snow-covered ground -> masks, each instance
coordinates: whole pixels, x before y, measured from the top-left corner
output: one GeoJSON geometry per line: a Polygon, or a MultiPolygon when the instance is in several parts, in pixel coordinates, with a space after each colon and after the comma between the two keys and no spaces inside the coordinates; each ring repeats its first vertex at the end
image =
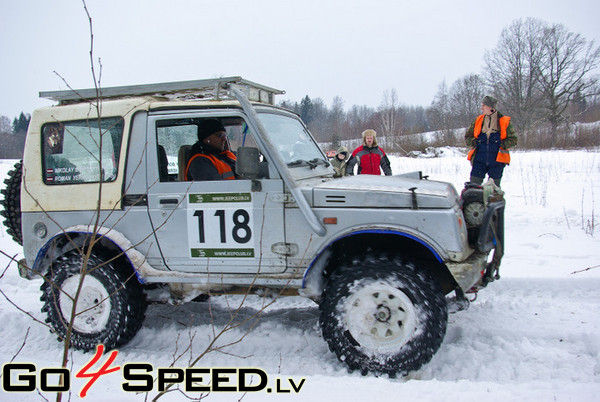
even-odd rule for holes
{"type": "MultiPolygon", "coordinates": [[[[306,401],[446,401],[599,401],[600,390],[600,153],[579,151],[514,152],[512,165],[506,169],[503,184],[507,199],[506,222],[506,253],[501,268],[502,280],[493,283],[481,292],[468,310],[451,315],[445,340],[431,362],[407,378],[365,377],[348,371],[328,349],[318,330],[318,309],[312,302],[299,298],[281,298],[268,308],[243,341],[207,355],[197,365],[201,367],[257,367],[268,373],[273,393],[211,393],[206,400],[237,401],[299,400],[306,401]],[[299,393],[292,391],[289,378],[297,385],[305,378],[299,393]],[[281,389],[291,390],[285,394],[276,392],[279,377],[281,389]]],[[[187,367],[191,352],[183,350],[192,341],[194,357],[206,346],[213,335],[213,326],[222,326],[230,316],[228,306],[240,302],[240,297],[213,297],[211,301],[212,319],[207,303],[190,303],[180,306],[150,305],[142,328],[136,337],[119,352],[113,366],[136,362],[149,362],[155,367],[187,367]]],[[[34,363],[38,369],[60,366],[62,347],[46,329],[18,310],[0,294],[0,360],[2,364],[12,361],[34,363]]],[[[460,189],[468,177],[469,166],[463,155],[448,149],[441,158],[391,158],[394,173],[421,170],[432,179],[448,181],[460,189]]],[[[39,298],[40,280],[28,281],[20,278],[13,263],[0,277],[0,290],[22,309],[43,320],[39,298]]],[[[121,372],[104,375],[90,388],[86,401],[144,400],[144,395],[123,392],[121,372]]],[[[72,401],[86,382],[73,376],[93,357],[93,353],[74,352],[71,356],[72,401]]],[[[240,320],[250,317],[266,300],[252,295],[240,312],[240,320]]],[[[43,399],[38,393],[7,393],[0,391],[1,401],[26,401],[43,399]]],[[[22,252],[1,227],[0,232],[0,249],[11,256],[22,252]]],[[[237,340],[253,322],[229,332],[218,342],[222,345],[237,340]]],[[[0,161],[0,177],[4,177],[13,162],[0,161]]],[[[186,400],[181,394],[172,393],[163,400],[186,400]]],[[[8,260],[1,257],[1,268],[7,267],[8,260]]],[[[51,394],[43,394],[51,400],[56,397],[51,394]]]]}

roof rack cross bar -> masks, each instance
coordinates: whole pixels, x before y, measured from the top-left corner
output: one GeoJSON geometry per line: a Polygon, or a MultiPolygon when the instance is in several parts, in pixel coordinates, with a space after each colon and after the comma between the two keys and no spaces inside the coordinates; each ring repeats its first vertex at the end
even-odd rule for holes
{"type": "Polygon", "coordinates": [[[250,100],[266,103],[274,104],[274,95],[284,94],[284,91],[246,80],[239,76],[212,79],[196,80],[150,84],[146,84],[125,86],[92,88],[76,90],[72,89],[60,91],[46,91],[38,93],[40,97],[55,100],[61,105],[65,104],[85,102],[98,98],[98,91],[100,99],[112,99],[139,96],[156,96],[172,98],[199,99],[209,99],[220,100],[224,98],[234,99],[229,90],[232,86],[245,92],[250,100]]]}

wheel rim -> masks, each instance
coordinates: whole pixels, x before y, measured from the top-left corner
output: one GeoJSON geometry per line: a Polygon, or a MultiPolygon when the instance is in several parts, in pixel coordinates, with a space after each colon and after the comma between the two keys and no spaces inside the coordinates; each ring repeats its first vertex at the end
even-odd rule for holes
{"type": "MultiPolygon", "coordinates": [[[[76,314],[73,324],[73,329],[82,333],[93,333],[98,332],[104,329],[108,323],[111,309],[110,295],[103,284],[97,279],[90,275],[86,275],[82,286],[77,305],[76,314]]],[[[62,315],[68,323],[71,316],[73,304],[73,299],[78,288],[81,275],[77,274],[63,281],[62,290],[59,297],[59,303],[62,315]]]]}
{"type": "Polygon", "coordinates": [[[402,346],[414,335],[417,325],[417,318],[414,305],[408,296],[400,290],[384,282],[376,282],[357,289],[346,301],[346,322],[348,330],[355,340],[363,347],[379,352],[385,352],[397,350],[402,346]]]}

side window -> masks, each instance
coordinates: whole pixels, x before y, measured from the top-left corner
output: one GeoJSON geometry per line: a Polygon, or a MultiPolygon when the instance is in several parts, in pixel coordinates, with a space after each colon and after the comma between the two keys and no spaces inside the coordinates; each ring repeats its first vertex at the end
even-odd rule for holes
{"type": "Polygon", "coordinates": [[[197,135],[198,129],[197,125],[191,123],[190,119],[182,120],[163,120],[157,122],[157,142],[159,167],[159,176],[161,182],[168,181],[182,181],[187,160],[192,146],[197,140],[197,135]]]}
{"type": "Polygon", "coordinates": [[[122,117],[113,118],[102,118],[99,127],[97,119],[77,121],[49,123],[42,126],[42,154],[43,176],[45,184],[52,185],[100,182],[113,182],[117,177],[124,123],[122,117]]]}
{"type": "MultiPolygon", "coordinates": [[[[203,118],[185,118],[183,119],[170,119],[160,120],[156,122],[157,145],[157,154],[159,177],[161,182],[176,181],[184,181],[188,161],[191,156],[192,147],[198,140],[198,126],[203,118]]],[[[241,117],[216,117],[225,127],[227,134],[226,149],[231,151],[235,154],[238,148],[242,146],[257,147],[254,137],[250,134],[248,125],[241,117]]]]}

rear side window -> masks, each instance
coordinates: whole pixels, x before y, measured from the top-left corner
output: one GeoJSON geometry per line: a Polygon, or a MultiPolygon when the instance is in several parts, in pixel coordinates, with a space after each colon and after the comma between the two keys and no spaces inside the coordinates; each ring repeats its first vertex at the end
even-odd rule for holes
{"type": "Polygon", "coordinates": [[[65,122],[47,123],[42,128],[43,172],[44,182],[49,185],[100,182],[113,182],[117,176],[120,151],[124,123],[122,118],[118,117],[107,118],[65,122]]]}

